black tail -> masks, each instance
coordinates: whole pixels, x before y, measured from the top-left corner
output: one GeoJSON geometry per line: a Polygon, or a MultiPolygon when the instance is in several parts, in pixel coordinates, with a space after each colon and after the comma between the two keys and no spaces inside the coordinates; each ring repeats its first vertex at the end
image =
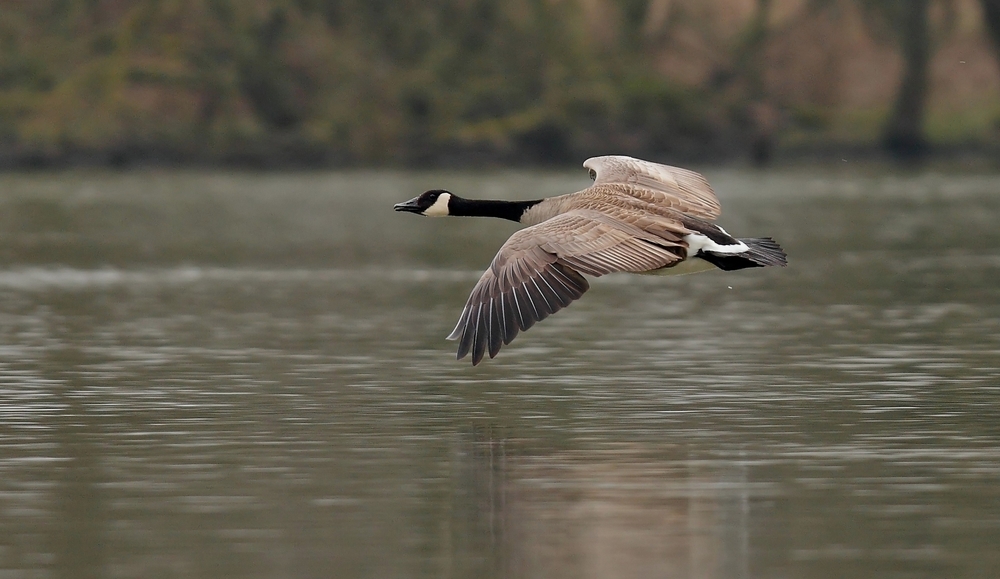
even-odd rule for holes
{"type": "Polygon", "coordinates": [[[748,250],[738,254],[723,254],[701,251],[698,256],[723,270],[729,271],[755,267],[774,266],[779,266],[783,267],[787,265],[786,255],[779,245],[771,238],[746,238],[738,240],[748,246],[748,250]]]}
{"type": "Polygon", "coordinates": [[[760,266],[778,266],[783,267],[787,265],[787,256],[780,246],[771,238],[748,238],[739,240],[749,247],[749,251],[742,254],[748,259],[760,266]]]}

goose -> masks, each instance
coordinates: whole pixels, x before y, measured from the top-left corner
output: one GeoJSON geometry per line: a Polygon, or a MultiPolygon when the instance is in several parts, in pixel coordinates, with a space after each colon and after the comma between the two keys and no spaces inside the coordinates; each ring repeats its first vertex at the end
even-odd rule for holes
{"type": "Polygon", "coordinates": [[[768,266],[786,266],[786,254],[772,238],[735,238],[714,222],[721,214],[720,204],[707,180],[697,172],[624,156],[613,155],[590,158],[583,163],[594,183],[584,190],[560,196],[526,201],[482,200],[464,199],[444,189],[429,190],[406,202],[396,204],[393,210],[433,217],[456,216],[495,217],[527,225],[509,237],[473,289],[456,326],[447,339],[458,340],[458,360],[472,353],[472,365],[478,365],[487,352],[492,359],[520,333],[581,297],[590,287],[585,275],[597,277],[612,273],[657,274],[684,274],[716,269],[728,271],[768,266]]]}

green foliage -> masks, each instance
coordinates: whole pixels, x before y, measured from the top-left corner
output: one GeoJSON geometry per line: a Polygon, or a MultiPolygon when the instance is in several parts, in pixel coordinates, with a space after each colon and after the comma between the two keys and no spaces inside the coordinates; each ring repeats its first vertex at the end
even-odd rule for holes
{"type": "Polygon", "coordinates": [[[186,160],[276,162],[443,162],[468,156],[559,161],[589,151],[683,150],[713,133],[711,97],[680,88],[650,71],[640,32],[645,1],[622,2],[619,39],[610,46],[593,38],[579,2],[538,0],[277,0],[134,0],[120,3],[89,0],[42,0],[4,6],[0,17],[0,146],[9,158],[66,159],[80,156],[111,160],[148,156],[186,160]]]}
{"type": "MultiPolygon", "coordinates": [[[[756,0],[754,13],[732,37],[706,35],[715,51],[703,85],[681,84],[658,70],[674,34],[703,28],[697,1],[611,0],[0,0],[0,163],[73,161],[120,162],[146,158],[187,162],[278,164],[458,163],[468,161],[560,162],[595,153],[615,152],[683,159],[733,153],[755,139],[771,138],[767,115],[755,114],[770,104],[766,66],[772,0],[756,0]]],[[[908,0],[848,0],[861,6],[872,30],[896,43],[908,0]]],[[[792,125],[818,135],[830,122],[830,111],[782,104],[792,125]]],[[[809,0],[810,8],[832,7],[843,0],[809,0]]],[[[951,7],[953,0],[934,0],[937,6],[951,7]]]]}

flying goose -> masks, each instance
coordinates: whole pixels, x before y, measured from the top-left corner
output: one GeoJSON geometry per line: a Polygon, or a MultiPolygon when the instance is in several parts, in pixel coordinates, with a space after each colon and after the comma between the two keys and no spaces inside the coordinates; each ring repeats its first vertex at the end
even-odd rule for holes
{"type": "Polygon", "coordinates": [[[600,156],[583,162],[594,182],[588,189],[566,195],[529,201],[469,200],[444,190],[430,190],[409,201],[395,205],[393,209],[428,216],[480,216],[506,219],[528,225],[508,238],[474,288],[449,339],[459,341],[458,360],[471,353],[473,365],[477,365],[488,351],[491,359],[520,333],[581,297],[590,287],[583,274],[596,277],[617,272],[665,275],[691,273],[717,268],[728,271],[754,267],[786,266],[786,254],[772,238],[735,238],[713,222],[722,213],[719,202],[704,176],[691,171],[623,156],[600,156]]]}

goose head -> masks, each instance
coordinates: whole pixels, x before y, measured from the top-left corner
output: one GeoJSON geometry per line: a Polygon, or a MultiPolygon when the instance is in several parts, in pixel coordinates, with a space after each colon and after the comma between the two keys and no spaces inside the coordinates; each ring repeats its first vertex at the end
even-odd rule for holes
{"type": "Polygon", "coordinates": [[[394,210],[399,211],[412,212],[421,215],[436,217],[442,217],[450,214],[449,204],[453,197],[451,193],[445,190],[429,190],[414,198],[408,201],[394,205],[394,210]]]}

